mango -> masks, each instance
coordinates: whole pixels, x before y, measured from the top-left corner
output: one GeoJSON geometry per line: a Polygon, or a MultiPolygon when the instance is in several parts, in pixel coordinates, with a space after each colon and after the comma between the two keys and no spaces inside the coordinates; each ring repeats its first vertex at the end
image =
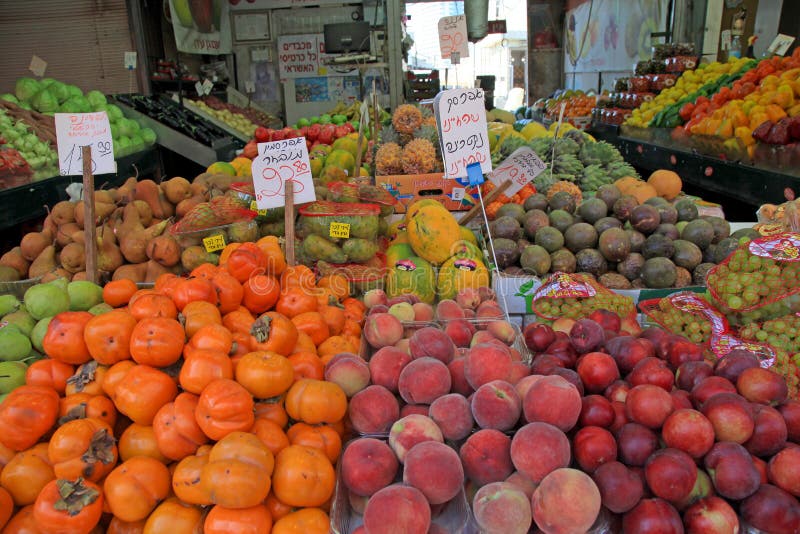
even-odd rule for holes
{"type": "Polygon", "coordinates": [[[0,360],[5,361],[17,361],[27,357],[32,348],[30,339],[26,335],[13,325],[5,325],[0,330],[0,360]]]}
{"type": "Polygon", "coordinates": [[[24,297],[24,303],[30,315],[36,320],[40,320],[46,317],[51,317],[62,312],[69,311],[70,307],[70,299],[67,290],[66,284],[60,284],[57,280],[50,283],[35,285],[27,290],[24,297]]]}
{"type": "Polygon", "coordinates": [[[73,281],[68,284],[67,289],[70,301],[70,311],[86,311],[94,306],[103,302],[102,295],[102,288],[96,284],[88,281],[73,281]]]}
{"type": "Polygon", "coordinates": [[[48,327],[53,317],[47,317],[37,322],[32,331],[30,336],[32,345],[37,351],[42,352],[44,351],[42,344],[42,341],[47,332],[48,327]]]}

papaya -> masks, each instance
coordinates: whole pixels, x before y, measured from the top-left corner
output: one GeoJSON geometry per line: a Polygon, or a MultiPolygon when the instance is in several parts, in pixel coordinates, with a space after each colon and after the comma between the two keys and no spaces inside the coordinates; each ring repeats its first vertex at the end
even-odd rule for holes
{"type": "Polygon", "coordinates": [[[418,256],[434,264],[439,265],[445,262],[451,256],[450,252],[454,243],[462,238],[458,223],[448,211],[437,206],[431,205],[420,208],[408,223],[407,232],[410,245],[418,256]]]}
{"type": "Polygon", "coordinates": [[[440,299],[454,299],[460,290],[467,288],[477,288],[489,286],[490,282],[489,274],[488,270],[482,261],[471,258],[466,258],[457,256],[453,256],[442,265],[439,271],[437,282],[437,292],[440,299]]]}
{"type": "Polygon", "coordinates": [[[438,201],[434,199],[422,199],[411,204],[408,208],[404,221],[406,225],[411,221],[421,208],[431,206],[440,208],[443,210],[447,211],[445,207],[438,201]]]}
{"type": "Polygon", "coordinates": [[[416,255],[396,261],[388,270],[386,281],[386,293],[389,298],[406,294],[413,294],[419,297],[422,302],[433,304],[436,294],[436,278],[431,264],[416,255]]]}

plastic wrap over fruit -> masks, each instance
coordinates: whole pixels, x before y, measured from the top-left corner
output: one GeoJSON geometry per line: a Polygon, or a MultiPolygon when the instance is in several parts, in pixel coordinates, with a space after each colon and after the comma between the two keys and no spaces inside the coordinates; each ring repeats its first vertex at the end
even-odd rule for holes
{"type": "Polygon", "coordinates": [[[632,298],[617,294],[599,284],[590,278],[579,274],[571,274],[559,272],[552,275],[533,293],[530,307],[535,314],[547,320],[554,320],[560,317],[568,317],[576,320],[588,316],[595,310],[604,309],[615,313],[623,319],[630,318],[636,319],[636,308],[632,298]]]}

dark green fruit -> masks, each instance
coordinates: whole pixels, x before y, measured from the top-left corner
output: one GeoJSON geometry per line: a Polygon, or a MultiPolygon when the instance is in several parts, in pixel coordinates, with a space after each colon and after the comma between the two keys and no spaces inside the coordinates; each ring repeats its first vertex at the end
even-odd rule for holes
{"type": "Polygon", "coordinates": [[[522,230],[519,223],[515,218],[507,216],[497,218],[490,223],[490,231],[493,239],[503,238],[515,241],[520,238],[522,234],[522,230]]]}
{"type": "Polygon", "coordinates": [[[602,234],[606,230],[610,228],[622,228],[622,223],[617,219],[613,217],[603,217],[594,223],[594,226],[598,233],[598,234],[602,234]]]}
{"type": "Polygon", "coordinates": [[[694,220],[698,218],[698,211],[697,207],[693,201],[686,199],[677,202],[675,205],[678,215],[678,221],[690,221],[694,220]]]}
{"type": "Polygon", "coordinates": [[[710,223],[714,230],[714,234],[713,243],[718,243],[722,240],[730,236],[730,224],[725,219],[714,216],[702,216],[701,219],[710,223]]]}
{"type": "Polygon", "coordinates": [[[550,198],[549,203],[550,210],[556,210],[560,209],[570,213],[574,213],[576,209],[576,202],[575,198],[565,191],[559,191],[550,198]]]}
{"type": "Polygon", "coordinates": [[[692,242],[702,249],[706,248],[713,242],[715,234],[713,226],[707,221],[700,219],[696,219],[688,223],[681,233],[681,238],[692,242]]]}
{"type": "Polygon", "coordinates": [[[612,209],[614,216],[622,221],[627,221],[630,217],[632,210],[639,204],[636,198],[631,195],[623,195],[615,202],[612,209]]]}
{"type": "Polygon", "coordinates": [[[522,268],[526,273],[541,276],[549,272],[551,265],[551,257],[547,250],[540,246],[536,245],[531,245],[524,250],[520,258],[520,264],[522,268]]]}
{"type": "Polygon", "coordinates": [[[625,259],[618,263],[616,268],[618,273],[622,275],[627,279],[631,281],[638,279],[641,275],[641,271],[644,265],[645,261],[644,257],[638,253],[630,253],[625,259]]]}
{"type": "Polygon", "coordinates": [[[715,265],[711,263],[702,263],[693,270],[693,281],[694,285],[701,286],[706,286],[706,279],[709,271],[715,267],[715,265]]]}
{"type": "Polygon", "coordinates": [[[727,238],[723,239],[717,243],[714,249],[714,263],[721,263],[732,253],[739,247],[738,239],[731,237],[727,238]]]}
{"type": "Polygon", "coordinates": [[[672,240],[665,236],[658,234],[653,234],[645,240],[640,253],[647,259],[658,257],[670,258],[673,256],[675,249],[672,240]]]}
{"type": "Polygon", "coordinates": [[[655,231],[660,223],[660,217],[656,208],[650,205],[644,204],[636,207],[632,210],[629,219],[633,228],[647,235],[655,231]]]}
{"type": "Polygon", "coordinates": [[[538,210],[531,210],[525,214],[523,225],[525,235],[528,239],[533,240],[538,229],[548,226],[550,223],[548,215],[544,211],[538,210]]]}
{"type": "Polygon", "coordinates": [[[564,235],[555,228],[550,226],[540,228],[536,233],[535,238],[535,244],[542,247],[551,253],[561,249],[564,245],[564,235]]]}
{"type": "Polygon", "coordinates": [[[562,210],[552,210],[549,215],[549,224],[563,233],[574,223],[574,217],[569,212],[562,210]]]}
{"type": "Polygon", "coordinates": [[[592,248],[588,248],[579,251],[576,255],[576,268],[578,272],[588,272],[596,277],[608,272],[608,264],[606,260],[598,250],[592,248]]]}
{"type": "Polygon", "coordinates": [[[522,238],[518,240],[517,241],[517,248],[520,254],[521,255],[524,250],[529,246],[530,246],[534,244],[529,241],[526,239],[522,238]]]}
{"type": "Polygon", "coordinates": [[[518,204],[512,203],[508,203],[503,205],[499,208],[497,212],[496,217],[500,217],[509,216],[515,218],[520,224],[524,223],[526,212],[522,206],[518,204]]]}
{"type": "Polygon", "coordinates": [[[751,228],[743,228],[738,230],[737,230],[731,234],[731,237],[738,239],[736,240],[746,237],[752,240],[762,237],[759,232],[751,228]]]}
{"type": "Polygon", "coordinates": [[[528,197],[525,201],[523,206],[526,212],[535,209],[544,211],[547,209],[548,205],[547,199],[545,195],[538,193],[528,197]]]}
{"type": "Polygon", "coordinates": [[[673,262],[678,266],[693,271],[702,261],[702,253],[701,249],[691,242],[681,239],[673,241],[674,249],[674,253],[672,257],[673,262]]]}
{"type": "Polygon", "coordinates": [[[643,203],[655,207],[657,207],[665,205],[669,205],[669,202],[665,199],[661,197],[657,196],[650,198],[643,203]]]}
{"type": "Polygon", "coordinates": [[[631,289],[632,287],[631,282],[622,275],[615,272],[607,272],[598,277],[598,281],[604,286],[610,289],[631,289]]]}
{"type": "Polygon", "coordinates": [[[606,184],[597,189],[594,197],[602,200],[606,203],[607,209],[611,212],[615,202],[621,197],[621,193],[617,187],[612,184],[606,184]]]}
{"type": "Polygon", "coordinates": [[[662,223],[657,228],[654,233],[657,234],[663,235],[673,240],[678,239],[680,234],[674,224],[662,223]]]}
{"type": "Polygon", "coordinates": [[[717,255],[717,251],[718,245],[714,244],[709,245],[709,246],[702,250],[703,256],[703,263],[719,263],[716,261],[717,255]]]}
{"type": "Polygon", "coordinates": [[[496,238],[492,240],[494,247],[494,253],[497,263],[498,268],[503,269],[518,262],[520,255],[516,242],[505,238],[496,238]]]}
{"type": "Polygon", "coordinates": [[[570,250],[575,253],[581,250],[594,247],[597,243],[598,237],[597,232],[592,225],[585,223],[577,223],[568,228],[564,234],[566,247],[570,250]]]}
{"type": "Polygon", "coordinates": [[[551,271],[553,272],[576,273],[576,257],[568,250],[563,248],[551,254],[551,271]]]}
{"type": "Polygon", "coordinates": [[[596,198],[589,198],[581,203],[581,204],[578,208],[578,215],[586,222],[593,224],[600,219],[606,216],[608,212],[608,208],[606,204],[603,200],[596,198]]]}
{"type": "Polygon", "coordinates": [[[678,220],[678,215],[677,211],[673,205],[669,204],[663,204],[656,207],[659,213],[661,223],[675,224],[678,220]]]}
{"type": "Polygon", "coordinates": [[[630,229],[625,230],[628,235],[631,246],[631,252],[640,252],[643,245],[646,239],[645,235],[640,232],[636,230],[630,229]]]}
{"type": "Polygon", "coordinates": [[[673,287],[677,277],[676,268],[670,259],[662,257],[654,257],[646,260],[641,273],[641,277],[647,288],[664,288],[673,287]]]}
{"type": "Polygon", "coordinates": [[[679,288],[686,287],[692,285],[692,275],[690,271],[682,267],[677,266],[676,269],[676,279],[674,287],[679,288]]]}
{"type": "Polygon", "coordinates": [[[622,260],[628,256],[630,252],[630,240],[626,231],[619,228],[611,228],[604,231],[599,237],[598,244],[598,248],[602,255],[609,261],[617,262],[622,260]]]}

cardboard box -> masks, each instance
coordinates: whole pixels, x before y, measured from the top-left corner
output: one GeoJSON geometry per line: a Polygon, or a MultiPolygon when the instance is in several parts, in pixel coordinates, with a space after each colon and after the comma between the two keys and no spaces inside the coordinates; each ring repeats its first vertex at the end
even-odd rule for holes
{"type": "Polygon", "coordinates": [[[445,179],[443,173],[430,173],[432,174],[375,176],[375,184],[389,191],[396,198],[395,212],[400,213],[405,213],[408,206],[419,199],[430,198],[440,201],[449,211],[463,211],[471,209],[477,201],[466,192],[466,188],[457,180],[445,179]]]}

